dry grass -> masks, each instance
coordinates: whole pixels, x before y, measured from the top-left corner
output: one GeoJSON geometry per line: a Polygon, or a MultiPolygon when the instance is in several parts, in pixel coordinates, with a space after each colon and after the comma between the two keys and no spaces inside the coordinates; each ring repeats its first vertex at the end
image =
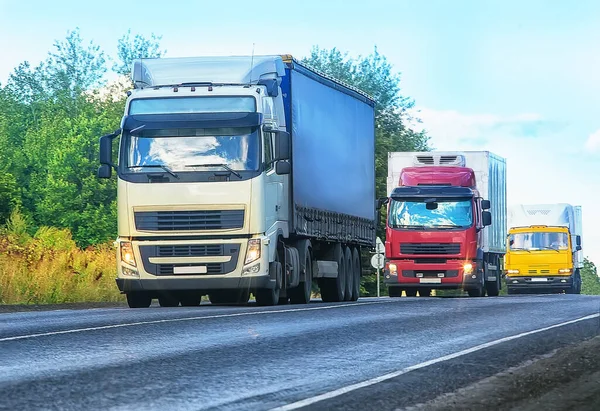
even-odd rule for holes
{"type": "Polygon", "coordinates": [[[44,227],[39,229],[33,237],[28,236],[25,231],[19,228],[20,221],[14,228],[15,223],[20,217],[13,217],[0,237],[0,304],[45,304],[79,302],[98,302],[123,301],[114,281],[115,277],[116,265],[114,248],[109,244],[82,250],[75,245],[68,230],[44,227]]]}

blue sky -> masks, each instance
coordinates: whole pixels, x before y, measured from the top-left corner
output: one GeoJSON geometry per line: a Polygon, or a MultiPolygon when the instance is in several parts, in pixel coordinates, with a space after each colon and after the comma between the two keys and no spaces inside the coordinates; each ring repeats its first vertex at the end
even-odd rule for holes
{"type": "Polygon", "coordinates": [[[0,82],[4,83],[10,71],[21,61],[28,60],[35,64],[44,58],[55,40],[64,38],[68,29],[80,27],[82,36],[97,43],[110,54],[115,52],[117,39],[130,27],[133,33],[148,35],[152,32],[163,36],[162,44],[169,56],[250,54],[254,42],[256,54],[287,53],[303,57],[314,44],[327,48],[336,47],[353,55],[370,53],[375,45],[402,74],[404,94],[414,98],[423,124],[414,126],[428,129],[434,147],[446,150],[486,149],[507,157],[509,172],[509,203],[564,202],[584,205],[584,252],[600,264],[600,233],[600,220],[593,217],[596,204],[600,202],[599,164],[600,150],[600,2],[581,0],[475,1],[459,0],[397,1],[305,0],[299,2],[253,1],[121,1],[105,0],[101,2],[0,0],[0,82]]]}

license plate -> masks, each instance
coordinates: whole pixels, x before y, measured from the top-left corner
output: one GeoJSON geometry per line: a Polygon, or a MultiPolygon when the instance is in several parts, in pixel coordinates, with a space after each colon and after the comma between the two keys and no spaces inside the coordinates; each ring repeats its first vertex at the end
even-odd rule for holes
{"type": "Polygon", "coordinates": [[[440,284],[441,282],[441,278],[420,278],[420,283],[433,284],[440,284]]]}
{"type": "Polygon", "coordinates": [[[203,274],[207,273],[207,267],[205,266],[185,266],[181,267],[173,267],[173,273],[176,274],[203,274]]]}
{"type": "Polygon", "coordinates": [[[547,278],[534,278],[536,277],[530,279],[532,280],[530,281],[535,282],[547,282],[547,278]]]}

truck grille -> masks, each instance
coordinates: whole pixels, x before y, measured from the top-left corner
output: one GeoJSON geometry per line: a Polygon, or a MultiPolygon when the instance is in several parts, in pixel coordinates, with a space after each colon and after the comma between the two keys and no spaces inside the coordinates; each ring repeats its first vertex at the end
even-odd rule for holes
{"type": "Polygon", "coordinates": [[[241,244],[183,244],[179,245],[140,245],[139,248],[144,269],[150,274],[159,276],[164,275],[173,275],[173,267],[198,266],[206,266],[207,272],[203,274],[191,274],[194,275],[217,275],[230,273],[234,270],[238,262],[241,244]],[[184,257],[216,257],[219,256],[231,256],[228,262],[187,263],[184,257]],[[164,257],[182,258],[182,260],[175,262],[167,260],[165,263],[151,263],[149,260],[156,257],[164,257]]]}
{"type": "Polygon", "coordinates": [[[143,231],[192,231],[211,230],[234,229],[242,228],[244,221],[244,210],[200,210],[198,211],[167,211],[145,212],[135,212],[135,224],[137,229],[143,231]]]}
{"type": "Polygon", "coordinates": [[[400,243],[400,254],[425,255],[443,255],[460,254],[460,243],[400,243]]]}
{"type": "Polygon", "coordinates": [[[405,277],[415,278],[417,273],[422,274],[422,278],[450,278],[457,277],[459,272],[458,270],[402,270],[402,276],[405,277]],[[439,274],[443,274],[443,277],[440,277],[439,274]]]}
{"type": "Polygon", "coordinates": [[[157,257],[194,257],[215,256],[219,256],[223,255],[223,245],[179,245],[175,246],[167,245],[157,246],[158,250],[157,257]]]}

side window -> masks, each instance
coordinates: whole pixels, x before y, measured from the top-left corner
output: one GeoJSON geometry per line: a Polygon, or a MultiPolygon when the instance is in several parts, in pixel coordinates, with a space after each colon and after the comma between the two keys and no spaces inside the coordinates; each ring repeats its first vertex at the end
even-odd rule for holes
{"type": "Polygon", "coordinates": [[[263,146],[265,162],[266,165],[264,170],[268,171],[272,170],[274,166],[272,162],[273,158],[273,133],[263,133],[263,146]]]}

